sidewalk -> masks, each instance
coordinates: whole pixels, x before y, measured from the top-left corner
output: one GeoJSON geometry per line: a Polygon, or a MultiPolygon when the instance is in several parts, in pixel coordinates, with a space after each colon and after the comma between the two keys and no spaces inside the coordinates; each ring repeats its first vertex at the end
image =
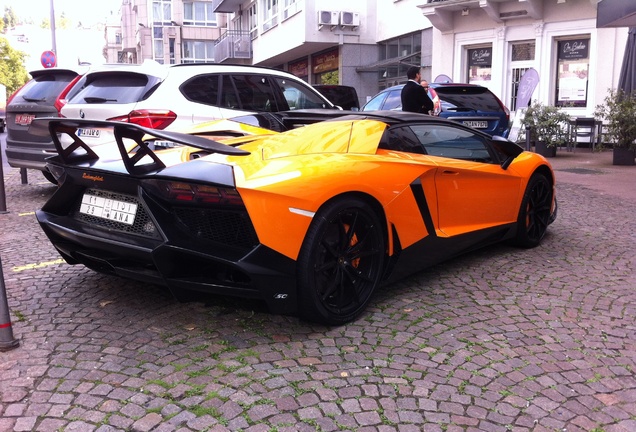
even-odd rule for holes
{"type": "Polygon", "coordinates": [[[574,152],[566,152],[564,148],[559,150],[556,157],[548,159],[556,174],[557,183],[572,183],[592,189],[602,194],[615,196],[636,203],[636,166],[612,166],[612,150],[590,152],[592,150],[579,148],[574,152]]]}

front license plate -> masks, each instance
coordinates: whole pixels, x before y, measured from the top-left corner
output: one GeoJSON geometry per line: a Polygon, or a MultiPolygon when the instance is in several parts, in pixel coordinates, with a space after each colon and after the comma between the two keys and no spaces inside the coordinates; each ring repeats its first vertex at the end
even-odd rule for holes
{"type": "Polygon", "coordinates": [[[27,114],[16,114],[15,119],[15,123],[19,125],[26,126],[30,125],[35,117],[35,115],[27,114]]]}
{"type": "Polygon", "coordinates": [[[134,223],[138,205],[133,203],[97,196],[88,193],[84,193],[80,209],[80,213],[89,215],[130,225],[134,223]]]}
{"type": "Polygon", "coordinates": [[[79,128],[77,131],[77,135],[81,137],[87,137],[98,138],[100,135],[100,130],[98,129],[85,129],[79,128]]]}
{"type": "Polygon", "coordinates": [[[462,123],[467,126],[480,129],[484,129],[488,128],[488,122],[486,121],[463,121],[462,123]]]}

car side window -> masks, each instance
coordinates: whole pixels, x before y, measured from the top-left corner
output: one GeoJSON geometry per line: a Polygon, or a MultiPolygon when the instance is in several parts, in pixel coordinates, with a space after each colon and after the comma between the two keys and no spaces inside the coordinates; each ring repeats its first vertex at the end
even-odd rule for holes
{"type": "Polygon", "coordinates": [[[413,133],[418,141],[424,148],[427,154],[431,156],[436,156],[487,163],[493,163],[485,138],[468,130],[448,125],[432,124],[421,124],[411,126],[413,133]]]}
{"type": "Polygon", "coordinates": [[[382,108],[382,110],[390,110],[397,109],[401,108],[402,103],[401,100],[401,89],[399,90],[395,90],[390,92],[386,99],[382,108]]]}
{"type": "Polygon", "coordinates": [[[388,92],[384,92],[386,93],[381,93],[379,94],[375,97],[370,100],[364,107],[364,111],[371,111],[380,110],[386,97],[388,92]]]}
{"type": "Polygon", "coordinates": [[[267,76],[263,75],[244,75],[234,74],[225,76],[223,90],[223,107],[228,107],[236,103],[231,99],[232,93],[228,87],[228,84],[233,85],[238,102],[238,104],[243,110],[260,112],[267,111],[277,111],[278,109],[274,91],[267,76]]]}
{"type": "Polygon", "coordinates": [[[413,153],[420,154],[424,154],[425,152],[424,148],[410,127],[406,126],[396,126],[385,131],[380,143],[379,148],[390,150],[413,153]]]}
{"type": "Polygon", "coordinates": [[[218,105],[219,87],[219,83],[220,75],[216,74],[211,75],[200,75],[189,80],[182,85],[180,89],[182,93],[188,100],[208,105],[218,105]]]}
{"type": "Polygon", "coordinates": [[[283,78],[277,77],[273,79],[282,92],[290,110],[301,109],[324,108],[331,108],[310,88],[305,88],[299,83],[283,78]]]}

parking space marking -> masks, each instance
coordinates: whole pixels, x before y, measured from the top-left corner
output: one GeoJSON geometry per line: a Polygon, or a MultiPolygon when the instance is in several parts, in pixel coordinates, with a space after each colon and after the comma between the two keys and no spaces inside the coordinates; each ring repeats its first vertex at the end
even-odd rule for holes
{"type": "Polygon", "coordinates": [[[27,264],[22,266],[16,266],[12,268],[13,273],[14,272],[19,272],[32,269],[36,269],[45,267],[58,264],[62,264],[66,262],[62,259],[57,259],[57,260],[38,263],[31,264],[27,264]]]}

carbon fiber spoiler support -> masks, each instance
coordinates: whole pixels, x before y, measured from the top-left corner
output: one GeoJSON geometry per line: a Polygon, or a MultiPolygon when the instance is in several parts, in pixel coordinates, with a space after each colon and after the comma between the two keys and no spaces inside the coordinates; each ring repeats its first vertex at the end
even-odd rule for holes
{"type": "Polygon", "coordinates": [[[127,170],[131,175],[140,175],[163,169],[165,165],[149,147],[145,138],[152,137],[177,143],[215,153],[230,155],[249,155],[249,152],[233,147],[199,136],[147,128],[130,123],[77,119],[51,118],[41,118],[33,121],[29,132],[42,136],[50,135],[60,159],[63,163],[68,165],[96,161],[100,157],[77,134],[78,129],[85,128],[112,128],[118,149],[127,170]],[[132,139],[138,146],[136,153],[128,153],[123,139],[132,139]],[[70,144],[64,146],[59,138],[61,134],[67,135],[74,141],[70,144]],[[150,158],[151,162],[147,162],[146,156],[150,158]]]}

